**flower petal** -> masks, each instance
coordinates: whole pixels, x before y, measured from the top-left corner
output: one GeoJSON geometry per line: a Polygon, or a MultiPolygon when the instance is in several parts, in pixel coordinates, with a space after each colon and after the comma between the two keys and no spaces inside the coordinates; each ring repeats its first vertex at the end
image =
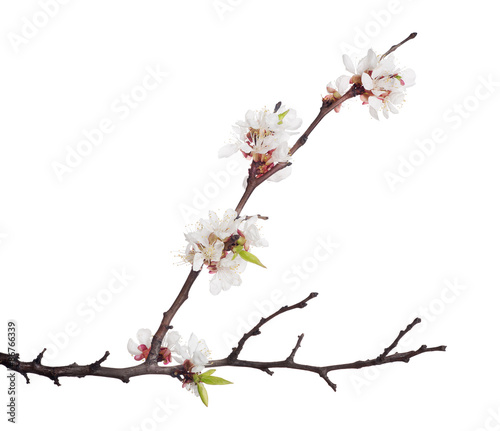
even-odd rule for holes
{"type": "Polygon", "coordinates": [[[383,103],[380,99],[374,96],[370,96],[368,99],[369,106],[376,110],[378,110],[382,107],[383,103]]]}
{"type": "Polygon", "coordinates": [[[138,344],[131,339],[130,338],[127,345],[127,349],[131,355],[140,355],[141,353],[141,352],[138,348],[138,344]]]}
{"type": "Polygon", "coordinates": [[[239,148],[239,145],[235,144],[227,144],[220,149],[218,153],[218,157],[221,158],[229,157],[230,156],[237,152],[239,148]]]}
{"type": "Polygon", "coordinates": [[[352,60],[348,55],[344,54],[342,58],[347,71],[352,72],[350,73],[355,74],[355,69],[354,64],[352,60]]]}
{"type": "Polygon", "coordinates": [[[202,254],[203,253],[197,253],[194,255],[193,262],[193,270],[196,271],[200,271],[204,262],[204,258],[202,254]]]}
{"type": "Polygon", "coordinates": [[[369,111],[371,116],[377,120],[379,120],[377,112],[374,108],[370,106],[369,111]]]}
{"type": "Polygon", "coordinates": [[[266,180],[270,181],[277,182],[281,181],[291,175],[292,166],[287,166],[280,171],[273,175],[266,180]]]}
{"type": "Polygon", "coordinates": [[[151,345],[151,340],[152,334],[151,330],[143,328],[144,329],[140,329],[137,333],[137,338],[140,343],[145,345],[149,348],[151,345]]]}
{"type": "Polygon", "coordinates": [[[350,79],[347,75],[343,75],[336,79],[336,85],[340,94],[343,96],[348,89],[350,85],[350,79]]]}
{"type": "Polygon", "coordinates": [[[361,77],[363,86],[368,91],[373,89],[373,83],[372,79],[367,73],[363,73],[361,77]]]}

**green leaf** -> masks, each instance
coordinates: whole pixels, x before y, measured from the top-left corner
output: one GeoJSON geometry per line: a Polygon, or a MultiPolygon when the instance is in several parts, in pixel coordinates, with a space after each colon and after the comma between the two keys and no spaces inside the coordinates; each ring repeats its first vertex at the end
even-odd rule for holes
{"type": "Polygon", "coordinates": [[[222,385],[233,384],[233,383],[222,378],[214,376],[206,376],[208,377],[204,377],[202,381],[207,384],[210,385],[222,385]]]}
{"type": "Polygon", "coordinates": [[[241,245],[234,247],[232,251],[233,251],[234,254],[232,260],[234,260],[243,250],[243,246],[241,245]]]}
{"type": "Polygon", "coordinates": [[[200,397],[203,403],[208,407],[208,394],[206,389],[203,383],[197,383],[197,386],[200,397]]]}
{"type": "Polygon", "coordinates": [[[239,254],[241,258],[248,262],[253,263],[260,266],[264,268],[266,268],[260,261],[256,256],[251,253],[247,251],[241,251],[239,254]]]}
{"type": "Polygon", "coordinates": [[[288,113],[290,111],[288,110],[278,115],[280,121],[277,123],[280,125],[284,122],[282,121],[288,113]]]}
{"type": "Polygon", "coordinates": [[[203,377],[206,376],[211,376],[214,372],[215,374],[216,369],[211,369],[199,375],[200,380],[203,381],[203,377]]]}

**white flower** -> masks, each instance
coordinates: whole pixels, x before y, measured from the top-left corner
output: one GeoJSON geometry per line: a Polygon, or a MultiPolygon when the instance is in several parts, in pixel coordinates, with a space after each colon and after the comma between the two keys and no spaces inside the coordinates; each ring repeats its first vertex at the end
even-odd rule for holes
{"type": "Polygon", "coordinates": [[[137,337],[138,343],[131,338],[128,340],[127,348],[130,354],[134,355],[134,359],[137,360],[145,359],[149,353],[149,350],[151,346],[151,342],[152,336],[151,330],[147,329],[140,329],[137,333],[137,337]],[[145,354],[146,350],[148,352],[145,354]]]}
{"type": "Polygon", "coordinates": [[[240,121],[232,128],[236,136],[236,141],[221,148],[219,152],[219,157],[227,157],[239,151],[247,158],[257,165],[256,177],[258,178],[270,170],[278,163],[288,162],[289,158],[288,153],[289,152],[288,141],[291,135],[296,134],[295,130],[301,126],[302,120],[298,118],[295,110],[291,109],[287,109],[279,103],[273,112],[266,109],[258,111],[247,111],[245,117],[245,121],[240,121]]]}
{"type": "Polygon", "coordinates": [[[189,244],[188,247],[192,247],[187,255],[192,259],[193,269],[195,271],[199,271],[204,263],[210,264],[217,261],[221,258],[224,247],[223,242],[212,237],[215,241],[211,243],[210,242],[212,232],[205,230],[198,232],[193,232],[189,234],[185,234],[187,240],[189,244]]]}
{"type": "Polygon", "coordinates": [[[246,267],[246,263],[250,262],[266,268],[255,255],[249,252],[251,246],[267,246],[267,241],[261,237],[255,224],[257,216],[251,217],[240,230],[240,226],[244,218],[239,218],[234,210],[228,209],[221,220],[212,210],[208,220],[200,220],[198,230],[184,235],[188,243],[183,259],[192,265],[193,271],[200,271],[204,264],[213,276],[210,281],[210,290],[213,295],[219,294],[223,290],[227,290],[232,286],[239,286],[242,282],[240,275],[246,267]]]}
{"type": "MultiPolygon", "coordinates": [[[[137,333],[137,337],[138,343],[132,339],[129,339],[127,346],[129,353],[133,355],[135,360],[139,361],[143,359],[147,359],[151,349],[152,333],[150,329],[140,329],[137,333]]],[[[178,343],[180,336],[177,331],[169,331],[162,342],[159,354],[159,357],[166,365],[170,363],[172,358],[171,354],[180,352],[180,346],[178,343]]]]}
{"type": "Polygon", "coordinates": [[[210,211],[208,220],[202,219],[199,223],[199,227],[196,231],[185,234],[186,241],[188,242],[184,257],[185,260],[193,265],[193,271],[200,271],[204,263],[209,267],[216,264],[225,254],[225,243],[232,235],[237,233],[238,228],[242,220],[237,218],[237,214],[233,209],[228,209],[220,220],[215,212],[210,211]]]}
{"type": "Polygon", "coordinates": [[[231,252],[226,258],[221,259],[216,268],[216,272],[210,282],[210,292],[214,295],[218,295],[222,290],[227,291],[233,286],[240,286],[242,282],[240,275],[246,268],[246,263],[242,258],[238,256],[233,260],[234,255],[231,252]]]}
{"type": "Polygon", "coordinates": [[[354,68],[354,62],[349,56],[345,55],[343,57],[344,64],[347,70],[353,74],[351,77],[344,75],[338,78],[336,82],[340,94],[344,94],[351,84],[361,84],[366,91],[361,97],[363,104],[368,104],[370,113],[374,118],[378,119],[378,113],[380,110],[387,119],[389,112],[398,113],[396,106],[401,104],[404,100],[405,92],[406,88],[415,84],[415,74],[413,70],[409,69],[400,70],[396,67],[394,58],[392,54],[380,60],[371,48],[365,57],[354,68]]]}
{"type": "Polygon", "coordinates": [[[259,218],[256,216],[251,216],[240,229],[244,236],[246,241],[245,245],[251,246],[262,247],[266,247],[269,245],[268,241],[260,236],[259,230],[255,224],[259,218]]]}
{"type": "Polygon", "coordinates": [[[181,357],[174,357],[174,359],[183,365],[184,371],[183,387],[192,392],[194,395],[199,396],[197,385],[194,383],[193,374],[198,374],[202,372],[209,360],[210,353],[204,340],[200,340],[192,333],[187,346],[180,346],[179,352],[181,357]]]}
{"type": "Polygon", "coordinates": [[[241,219],[237,219],[237,212],[231,209],[227,209],[222,219],[219,219],[216,213],[212,211],[209,211],[209,220],[201,220],[201,223],[206,230],[214,233],[217,237],[223,241],[236,232],[240,223],[241,223],[241,219]]]}

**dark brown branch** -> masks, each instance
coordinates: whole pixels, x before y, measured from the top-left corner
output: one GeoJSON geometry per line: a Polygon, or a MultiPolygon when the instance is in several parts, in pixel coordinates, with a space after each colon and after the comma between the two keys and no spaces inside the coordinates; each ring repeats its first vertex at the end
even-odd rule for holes
{"type": "Polygon", "coordinates": [[[422,322],[420,318],[416,318],[412,323],[408,325],[406,329],[401,331],[397,337],[390,346],[386,348],[382,354],[377,358],[377,360],[382,361],[397,345],[402,338],[416,325],[422,322]]]}
{"type": "MultiPolygon", "coordinates": [[[[343,364],[320,366],[302,364],[295,362],[295,355],[300,347],[304,334],[300,335],[290,355],[285,360],[264,362],[242,360],[238,357],[242,350],[245,343],[251,336],[258,335],[262,326],[279,315],[297,308],[302,308],[306,306],[308,301],[318,295],[312,292],[307,298],[291,306],[285,306],[266,318],[262,318],[260,322],[240,339],[237,346],[226,358],[212,361],[206,366],[210,368],[227,366],[253,368],[273,375],[272,368],[281,368],[308,371],[318,374],[335,391],[337,385],[330,380],[328,373],[332,371],[348,369],[357,369],[396,362],[409,362],[411,358],[424,353],[446,350],[446,346],[430,347],[423,345],[416,350],[388,355],[397,345],[401,338],[409,332],[421,319],[416,319],[402,331],[391,345],[380,355],[373,359],[357,361],[343,364]]],[[[37,374],[51,379],[59,386],[59,377],[82,377],[91,376],[113,378],[128,383],[131,377],[143,375],[166,375],[176,378],[183,372],[182,366],[161,366],[156,363],[143,363],[134,367],[122,368],[114,368],[102,367],[102,363],[109,357],[109,351],[99,360],[90,365],[82,366],[75,363],[67,366],[54,367],[42,365],[41,361],[44,350],[34,360],[30,362],[20,362],[18,355],[11,356],[0,352],[0,364],[25,376],[29,384],[28,374],[37,374]]]]}
{"type": "Polygon", "coordinates": [[[304,337],[304,333],[298,336],[298,340],[296,344],[291,353],[287,359],[287,361],[292,362],[294,362],[295,355],[300,347],[301,347],[301,343],[304,337]]]}
{"type": "MultiPolygon", "coordinates": [[[[355,83],[340,99],[334,101],[330,100],[323,100],[323,103],[317,116],[302,135],[298,138],[296,142],[289,152],[290,156],[294,154],[298,149],[306,143],[311,133],[327,114],[334,110],[338,106],[349,99],[361,94],[365,91],[363,87],[355,83]]],[[[257,178],[256,177],[256,166],[253,161],[249,170],[249,175],[246,189],[235,210],[239,216],[240,214],[254,190],[265,181],[286,167],[291,165],[290,161],[287,163],[285,162],[277,163],[274,167],[264,174],[257,178]]]]}
{"type": "Polygon", "coordinates": [[[157,365],[159,353],[161,348],[161,344],[167,332],[171,327],[170,325],[171,321],[181,306],[188,298],[190,289],[201,271],[194,271],[192,268],[182,288],[174,302],[168,311],[164,312],[162,320],[158,329],[153,337],[150,353],[146,361],[146,365],[157,365]]]}
{"type": "Polygon", "coordinates": [[[417,32],[413,32],[404,40],[398,44],[397,45],[393,45],[386,53],[381,56],[380,60],[382,60],[387,56],[396,50],[401,46],[410,40],[415,38],[417,36],[417,32]]]}
{"type": "Polygon", "coordinates": [[[311,133],[326,115],[342,104],[344,102],[351,98],[355,97],[364,93],[364,88],[358,84],[354,84],[341,98],[335,101],[328,100],[324,100],[320,111],[317,116],[306,130],[298,139],[294,145],[290,150],[289,154],[292,155],[301,147],[306,143],[311,133]]]}
{"type": "MultiPolygon", "coordinates": [[[[270,218],[267,216],[262,216],[259,214],[257,214],[256,217],[261,220],[267,220],[270,218]]],[[[243,221],[246,221],[253,217],[254,216],[245,216],[243,219],[243,221]]]]}
{"type": "MultiPolygon", "coordinates": [[[[173,318],[182,305],[188,298],[191,288],[200,272],[191,270],[181,290],[169,310],[164,313],[161,323],[153,338],[150,354],[144,363],[129,368],[118,368],[102,367],[109,355],[106,351],[102,358],[89,365],[81,366],[75,363],[65,366],[56,367],[43,365],[42,361],[45,349],[31,362],[21,362],[18,355],[0,354],[0,364],[24,376],[29,384],[28,374],[35,374],[49,378],[58,386],[60,377],[80,377],[93,376],[119,379],[127,384],[131,377],[143,375],[167,375],[178,379],[183,371],[183,366],[158,366],[161,344],[168,330],[172,328],[170,324],[173,318]]],[[[251,337],[259,334],[262,326],[279,315],[297,308],[304,308],[310,299],[316,297],[318,293],[311,293],[308,297],[292,306],[285,306],[266,318],[262,318],[252,330],[242,336],[237,345],[226,358],[209,362],[208,367],[216,367],[231,366],[258,369],[273,376],[272,368],[281,368],[302,370],[317,373],[335,392],[336,386],[328,376],[328,372],[346,369],[357,369],[395,362],[409,362],[411,358],[424,353],[446,350],[446,346],[429,347],[422,345],[419,349],[406,352],[389,354],[395,349],[399,342],[421,319],[416,319],[397,335],[395,340],[377,358],[336,365],[317,366],[295,363],[295,356],[305,335],[300,335],[289,356],[285,360],[264,362],[241,360],[239,356],[247,340],[251,337]]],[[[354,84],[345,95],[335,101],[325,99],[319,113],[308,128],[299,138],[288,154],[292,155],[306,143],[310,134],[326,115],[346,100],[364,92],[364,88],[358,84],[354,84]]],[[[239,215],[254,190],[268,178],[291,164],[289,163],[279,163],[265,174],[257,178],[257,164],[253,161],[249,169],[248,185],[235,210],[239,215]]],[[[412,33],[407,39],[389,49],[381,58],[387,56],[409,40],[415,37],[417,33],[412,33]]],[[[279,109],[280,103],[276,105],[275,112],[279,109]]],[[[268,219],[259,215],[259,218],[268,219]]]]}
{"type": "Polygon", "coordinates": [[[255,336],[260,334],[260,328],[265,324],[279,315],[297,308],[304,308],[307,304],[308,301],[318,296],[318,294],[313,291],[308,297],[301,301],[291,306],[284,306],[274,313],[266,318],[262,318],[252,329],[243,335],[239,341],[237,346],[233,349],[231,353],[227,358],[229,362],[236,360],[241,352],[243,348],[245,343],[250,337],[255,336]]]}

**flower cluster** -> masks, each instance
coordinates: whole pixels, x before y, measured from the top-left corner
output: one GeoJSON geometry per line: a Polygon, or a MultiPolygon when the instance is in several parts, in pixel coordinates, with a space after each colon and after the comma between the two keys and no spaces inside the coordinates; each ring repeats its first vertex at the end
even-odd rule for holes
{"type": "MultiPolygon", "coordinates": [[[[150,329],[140,329],[137,333],[137,342],[130,338],[127,345],[128,352],[133,355],[135,360],[139,361],[143,359],[147,359],[151,349],[152,333],[150,329]]],[[[180,335],[175,331],[170,331],[162,342],[162,346],[159,355],[160,360],[167,366],[172,361],[172,353],[181,353],[181,347],[179,343],[180,335]]]]}
{"type": "MultiPolygon", "coordinates": [[[[204,340],[200,340],[192,333],[187,345],[180,344],[180,335],[174,331],[169,331],[162,343],[159,358],[165,365],[169,364],[173,359],[181,365],[178,375],[182,382],[182,387],[185,388],[196,396],[200,396],[204,404],[208,406],[208,395],[204,384],[215,385],[223,385],[232,383],[224,379],[211,375],[216,371],[213,369],[201,374],[205,367],[209,362],[209,357],[210,353],[204,340]]],[[[137,334],[138,343],[130,338],[127,347],[128,351],[133,355],[135,360],[139,361],[148,357],[151,348],[152,336],[151,330],[147,329],[140,329],[137,334]]]]}
{"type": "MultiPolygon", "coordinates": [[[[393,54],[380,59],[371,48],[365,57],[361,59],[355,67],[352,59],[346,55],[343,56],[343,61],[347,70],[353,76],[342,75],[336,81],[337,91],[331,82],[327,86],[328,93],[324,100],[337,100],[348,90],[350,85],[355,84],[362,85],[365,91],[360,97],[363,103],[369,105],[369,112],[375,119],[379,120],[378,113],[381,110],[385,118],[388,118],[390,112],[395,114],[398,113],[397,106],[402,104],[404,100],[406,87],[407,88],[415,84],[415,72],[411,69],[407,69],[401,70],[396,66],[393,54]]],[[[340,106],[335,109],[338,112],[340,106]]]]}
{"type": "MultiPolygon", "coordinates": [[[[247,110],[244,121],[237,122],[233,129],[236,136],[236,142],[223,146],[219,152],[219,157],[228,157],[239,151],[255,166],[255,177],[258,178],[268,172],[278,163],[289,162],[289,150],[288,141],[291,135],[298,132],[292,132],[301,126],[302,120],[298,118],[295,110],[286,108],[279,102],[273,112],[266,109],[258,111],[247,110]]],[[[290,166],[268,178],[273,181],[279,181],[287,177],[290,173],[290,166]]]]}
{"type": "Polygon", "coordinates": [[[255,225],[258,216],[251,217],[243,223],[243,219],[238,217],[234,210],[228,209],[221,220],[214,211],[209,211],[209,219],[200,219],[197,230],[184,234],[188,243],[183,259],[192,265],[194,271],[200,271],[204,264],[213,276],[210,282],[210,290],[213,295],[219,294],[223,290],[227,290],[232,286],[239,286],[242,282],[240,275],[246,267],[247,261],[264,267],[258,258],[249,251],[251,246],[264,247],[268,245],[266,240],[261,237],[258,229],[255,225]]]}

